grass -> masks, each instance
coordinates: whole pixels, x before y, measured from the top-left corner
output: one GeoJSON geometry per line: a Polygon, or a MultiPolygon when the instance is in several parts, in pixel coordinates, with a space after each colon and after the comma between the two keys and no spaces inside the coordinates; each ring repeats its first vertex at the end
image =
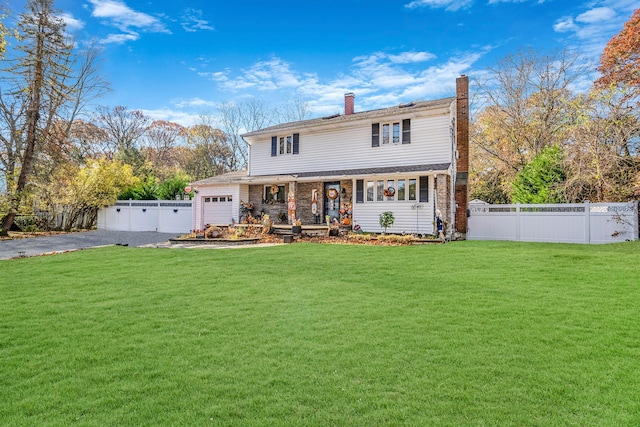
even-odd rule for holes
{"type": "Polygon", "coordinates": [[[303,244],[228,250],[165,250],[116,247],[0,262],[0,425],[7,426],[305,425],[558,426],[637,426],[640,422],[640,274],[638,242],[595,246],[498,242],[462,242],[430,246],[394,247],[303,244]]]}

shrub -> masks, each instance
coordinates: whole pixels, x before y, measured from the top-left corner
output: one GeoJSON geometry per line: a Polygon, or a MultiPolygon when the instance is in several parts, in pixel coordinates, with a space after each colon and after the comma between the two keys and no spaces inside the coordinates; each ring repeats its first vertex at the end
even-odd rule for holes
{"type": "Polygon", "coordinates": [[[387,228],[392,226],[394,222],[394,217],[392,212],[388,211],[387,211],[380,214],[379,221],[380,226],[384,228],[384,233],[386,233],[387,229],[387,228]]]}

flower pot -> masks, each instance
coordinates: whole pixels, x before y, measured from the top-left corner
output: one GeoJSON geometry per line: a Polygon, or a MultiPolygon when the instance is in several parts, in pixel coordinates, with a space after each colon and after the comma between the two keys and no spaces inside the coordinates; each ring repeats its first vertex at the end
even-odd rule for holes
{"type": "Polygon", "coordinates": [[[302,227],[300,226],[292,226],[292,233],[296,234],[300,234],[302,230],[302,227]]]}

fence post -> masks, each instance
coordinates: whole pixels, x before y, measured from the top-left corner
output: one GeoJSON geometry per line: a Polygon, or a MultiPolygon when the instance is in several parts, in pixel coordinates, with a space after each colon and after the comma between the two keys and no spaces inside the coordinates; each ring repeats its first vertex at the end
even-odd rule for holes
{"type": "Polygon", "coordinates": [[[587,199],[584,202],[584,218],[585,226],[584,243],[588,244],[592,243],[590,241],[590,203],[587,199]]]}
{"type": "Polygon", "coordinates": [[[521,230],[520,209],[520,203],[516,203],[516,228],[515,233],[516,231],[515,237],[516,241],[520,241],[521,239],[521,230]]]}
{"type": "Polygon", "coordinates": [[[129,199],[128,204],[128,224],[127,231],[132,231],[132,199],[129,199]]]}
{"type": "Polygon", "coordinates": [[[634,220],[632,221],[634,229],[634,240],[638,240],[639,238],[639,222],[640,218],[638,212],[638,200],[635,200],[630,203],[632,203],[633,211],[633,216],[634,220]]]}

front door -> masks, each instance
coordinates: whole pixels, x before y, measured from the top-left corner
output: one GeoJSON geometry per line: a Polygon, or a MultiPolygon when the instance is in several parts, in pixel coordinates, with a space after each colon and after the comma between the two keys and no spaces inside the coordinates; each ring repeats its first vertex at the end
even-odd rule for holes
{"type": "Polygon", "coordinates": [[[324,203],[325,209],[324,208],[325,219],[328,214],[332,223],[336,218],[339,222],[340,196],[340,182],[328,182],[324,184],[324,203]]]}

